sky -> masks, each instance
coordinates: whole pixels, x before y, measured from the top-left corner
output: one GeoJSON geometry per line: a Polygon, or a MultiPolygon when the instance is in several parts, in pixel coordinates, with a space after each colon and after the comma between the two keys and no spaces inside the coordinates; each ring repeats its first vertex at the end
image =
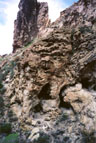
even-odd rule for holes
{"type": "MultiPolygon", "coordinates": [[[[14,21],[16,18],[18,10],[18,5],[20,0],[0,0],[0,55],[8,54],[12,52],[13,35],[14,25],[14,21]]],[[[59,16],[60,15],[60,11],[61,11],[73,4],[73,3],[77,1],[78,0],[37,0],[41,2],[43,1],[44,2],[48,2],[49,8],[49,16],[52,22],[56,20],[59,16]]]]}

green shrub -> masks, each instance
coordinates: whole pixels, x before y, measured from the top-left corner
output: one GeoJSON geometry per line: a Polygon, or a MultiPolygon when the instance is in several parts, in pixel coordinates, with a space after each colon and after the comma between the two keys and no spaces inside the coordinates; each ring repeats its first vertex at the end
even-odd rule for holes
{"type": "Polygon", "coordinates": [[[11,124],[9,123],[2,123],[4,124],[0,124],[0,133],[5,133],[9,134],[11,131],[11,124]]]}
{"type": "Polygon", "coordinates": [[[87,33],[85,32],[92,33],[92,29],[89,28],[91,27],[83,26],[81,27],[79,27],[80,32],[83,34],[87,33]]]}
{"type": "Polygon", "coordinates": [[[16,62],[15,61],[11,61],[10,66],[10,79],[12,79],[14,75],[14,69],[16,65],[16,62]]]}
{"type": "Polygon", "coordinates": [[[82,137],[80,141],[80,143],[96,143],[96,131],[89,132],[85,131],[82,131],[81,133],[82,137]]]}
{"type": "Polygon", "coordinates": [[[4,106],[4,101],[2,97],[0,95],[0,108],[4,106]]]}
{"type": "Polygon", "coordinates": [[[0,83],[1,85],[4,77],[4,76],[2,72],[0,72],[0,83]]]}
{"type": "Polygon", "coordinates": [[[16,62],[15,61],[11,61],[9,65],[7,64],[1,69],[0,74],[0,94],[4,94],[6,90],[3,85],[2,83],[4,79],[5,80],[7,75],[10,73],[10,79],[12,79],[14,75],[14,67],[16,66],[16,62]]]}
{"type": "Polygon", "coordinates": [[[0,85],[0,89],[3,88],[3,84],[1,82],[0,85]]]}
{"type": "Polygon", "coordinates": [[[87,131],[83,130],[85,131],[81,131],[81,138],[77,138],[76,143],[96,143],[96,131],[93,131],[89,132],[91,131],[87,131]]]}
{"type": "Polygon", "coordinates": [[[6,137],[2,143],[19,143],[19,137],[17,133],[13,133],[15,134],[11,134],[6,137]]]}
{"type": "Polygon", "coordinates": [[[75,29],[72,29],[71,34],[71,40],[73,40],[74,34],[75,33],[75,29]]]}
{"type": "Polygon", "coordinates": [[[69,136],[64,136],[63,139],[63,143],[71,143],[71,140],[69,136]]]}
{"type": "Polygon", "coordinates": [[[37,41],[38,39],[36,36],[33,40],[25,44],[25,48],[24,46],[25,49],[29,47],[37,41]]]}
{"type": "MultiPolygon", "coordinates": [[[[9,110],[8,115],[8,117],[12,117],[13,116],[13,112],[9,110]]],[[[8,106],[10,107],[10,103],[8,106]]]]}
{"type": "Polygon", "coordinates": [[[10,70],[7,64],[2,68],[2,69],[0,73],[0,81],[1,83],[4,79],[5,80],[6,77],[10,71],[10,70]]]}
{"type": "Polygon", "coordinates": [[[6,89],[2,83],[0,81],[0,94],[4,94],[5,93],[6,89]]]}
{"type": "Polygon", "coordinates": [[[58,123],[69,119],[68,115],[65,113],[64,113],[60,116],[59,117],[59,118],[56,122],[57,125],[58,123]]]}
{"type": "Polygon", "coordinates": [[[50,140],[50,136],[43,132],[40,132],[40,135],[38,139],[33,141],[33,143],[50,143],[51,141],[50,140]]]}
{"type": "Polygon", "coordinates": [[[0,89],[0,94],[4,94],[6,92],[6,88],[4,87],[0,89]]]}
{"type": "Polygon", "coordinates": [[[6,64],[2,69],[0,73],[0,82],[1,82],[6,79],[6,77],[10,72],[10,79],[12,79],[14,75],[14,69],[16,65],[16,62],[15,61],[11,61],[10,64],[6,64]]]}

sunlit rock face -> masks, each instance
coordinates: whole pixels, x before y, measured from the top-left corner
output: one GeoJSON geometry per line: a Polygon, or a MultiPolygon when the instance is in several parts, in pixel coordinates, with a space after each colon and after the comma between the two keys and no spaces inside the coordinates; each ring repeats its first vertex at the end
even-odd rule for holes
{"type": "Polygon", "coordinates": [[[96,1],[94,0],[80,0],[76,3],[75,3],[70,7],[61,12],[60,16],[57,20],[57,22],[56,20],[57,25],[62,26],[60,25],[66,26],[70,25],[71,28],[74,28],[81,25],[92,26],[94,25],[92,24],[96,22],[96,1]]]}
{"type": "Polygon", "coordinates": [[[90,27],[82,26],[84,27],[77,27],[74,31],[69,27],[63,27],[60,29],[56,29],[51,32],[47,37],[40,40],[36,43],[32,44],[27,49],[23,48],[18,50],[13,54],[6,57],[1,61],[0,68],[0,76],[4,76],[2,80],[6,91],[3,95],[1,94],[3,89],[2,84],[0,91],[1,91],[0,96],[0,107],[2,109],[3,117],[1,113],[0,122],[12,121],[12,128],[17,132],[21,133],[19,127],[23,129],[22,135],[20,133],[20,140],[21,138],[28,143],[35,143],[34,138],[39,142],[41,138],[41,133],[47,136],[46,141],[47,142],[47,138],[52,143],[63,143],[67,140],[71,143],[80,143],[87,143],[87,139],[91,143],[95,143],[96,138],[95,134],[96,130],[96,55],[96,32],[90,27]],[[28,137],[24,132],[24,131],[29,131],[28,137]],[[11,117],[9,116],[11,111],[12,113],[11,117]]]}
{"type": "Polygon", "coordinates": [[[17,20],[15,20],[14,25],[14,37],[13,48],[13,52],[17,51],[15,50],[22,47],[34,39],[41,30],[45,29],[45,28],[48,24],[49,23],[48,14],[48,4],[46,3],[42,3],[44,2],[40,3],[36,1],[38,0],[21,0],[19,4],[19,11],[17,16],[17,20]]]}
{"type": "MultiPolygon", "coordinates": [[[[46,143],[96,143],[96,22],[95,18],[96,14],[95,8],[96,9],[95,1],[89,1],[89,4],[85,5],[84,1],[80,1],[69,8],[62,12],[58,20],[53,23],[47,28],[44,29],[48,36],[42,35],[46,37],[38,37],[37,41],[32,43],[28,46],[20,49],[10,55],[0,57],[0,126],[3,123],[10,122],[12,125],[12,133],[16,132],[19,133],[19,137],[20,143],[39,143],[43,140],[46,143]]],[[[42,3],[41,7],[43,7],[39,12],[37,22],[38,23],[44,20],[42,15],[45,10],[42,3]]],[[[42,29],[39,33],[43,31],[43,27],[38,24],[37,27],[42,29]]],[[[4,133],[0,134],[0,139],[4,139],[4,133]]],[[[31,22],[30,18],[26,18],[27,23],[31,22]]],[[[16,36],[20,38],[21,32],[16,36]]],[[[25,1],[21,1],[21,5],[25,1]]],[[[20,13],[24,9],[20,9],[20,13]]],[[[25,25],[28,31],[26,23],[25,25]]],[[[31,37],[29,34],[29,38],[31,37]]]]}
{"type": "Polygon", "coordinates": [[[13,48],[13,52],[14,52],[19,48],[21,48],[32,41],[33,40],[34,42],[34,38],[39,37],[39,38],[43,37],[47,35],[55,29],[57,28],[61,28],[63,26],[69,26],[72,28],[78,27],[82,25],[82,26],[87,25],[85,26],[90,26],[94,28],[95,31],[96,27],[96,9],[95,11],[96,5],[96,1],[94,0],[80,0],[76,3],[75,3],[70,7],[60,13],[60,16],[54,23],[50,24],[50,21],[48,15],[48,4],[44,2],[41,3],[36,0],[21,0],[19,4],[19,11],[17,16],[17,20],[15,20],[14,25],[14,35],[13,48]]]}

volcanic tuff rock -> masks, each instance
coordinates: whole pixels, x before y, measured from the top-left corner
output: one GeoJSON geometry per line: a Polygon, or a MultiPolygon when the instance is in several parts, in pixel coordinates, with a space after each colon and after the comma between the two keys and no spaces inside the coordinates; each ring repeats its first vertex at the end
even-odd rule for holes
{"type": "MultiPolygon", "coordinates": [[[[21,128],[26,131],[30,131],[28,140],[26,133],[23,135],[26,142],[33,142],[34,139],[40,140],[42,138],[46,137],[45,141],[49,140],[51,143],[52,139],[54,143],[60,142],[61,143],[65,141],[75,143],[75,142],[86,143],[88,139],[90,141],[93,143],[96,139],[95,135],[96,125],[96,63],[96,32],[90,27],[83,26],[85,27],[80,27],[73,30],[68,27],[63,27],[60,29],[55,30],[46,37],[34,44],[29,47],[30,48],[20,50],[13,54],[11,58],[9,57],[5,58],[2,62],[3,67],[1,67],[2,74],[4,74],[8,68],[11,69],[8,73],[3,82],[6,88],[5,95],[9,100],[10,108],[15,115],[18,119],[21,128]],[[13,76],[11,77],[12,72],[13,76]],[[16,63],[15,65],[12,63],[16,63]],[[34,130],[36,131],[34,134],[34,130]]],[[[3,108],[4,119],[1,118],[1,122],[2,120],[6,121],[6,116],[8,116],[8,112],[3,108]]],[[[9,122],[11,117],[7,117],[9,122]]],[[[6,102],[6,99],[4,95],[3,98],[6,102]]],[[[19,138],[22,138],[22,133],[19,138]]],[[[14,124],[13,127],[14,130],[14,124]]]]}
{"type": "Polygon", "coordinates": [[[30,0],[21,0],[19,5],[19,9],[20,9],[17,16],[17,20],[15,20],[14,25],[15,26],[14,31],[14,37],[13,48],[13,52],[17,51],[16,50],[16,49],[21,48],[30,42],[34,41],[34,37],[36,39],[43,37],[45,37],[51,32],[55,29],[60,28],[63,26],[71,25],[69,26],[73,28],[83,25],[89,26],[93,26],[94,30],[96,29],[96,1],[94,0],[81,0],[65,10],[60,13],[60,17],[54,22],[51,25],[48,16],[48,4],[43,2],[44,3],[38,3],[37,0],[32,1],[30,0]]]}
{"type": "Polygon", "coordinates": [[[58,27],[70,25],[70,27],[74,28],[78,26],[84,25],[89,26],[94,26],[94,23],[96,26],[96,0],[79,0],[79,2],[75,3],[70,7],[66,9],[60,13],[60,16],[53,25],[58,27]]]}
{"type": "Polygon", "coordinates": [[[48,16],[48,4],[43,2],[41,3],[37,2],[37,0],[21,0],[19,4],[19,11],[17,16],[17,20],[15,20],[14,25],[15,29],[14,27],[14,37],[13,48],[13,52],[17,51],[16,50],[16,49],[21,48],[25,45],[33,40],[34,40],[34,39],[40,31],[44,30],[46,26],[47,27],[48,26],[50,22],[48,16]]]}
{"type": "MultiPolygon", "coordinates": [[[[20,143],[24,142],[27,143],[37,143],[41,141],[48,143],[96,143],[96,27],[95,16],[93,12],[96,7],[95,1],[88,1],[87,8],[90,4],[91,9],[87,10],[86,6],[83,0],[78,2],[70,8],[63,12],[64,13],[56,22],[52,23],[48,30],[47,36],[43,37],[36,42],[31,44],[29,47],[22,48],[18,50],[14,53],[8,56],[1,57],[0,63],[0,103],[1,107],[0,108],[0,123],[11,122],[12,120],[12,132],[19,132],[20,139],[20,143]],[[84,14],[88,16],[83,18],[79,24],[77,24],[77,21],[80,22],[79,16],[76,22],[73,16],[73,20],[75,24],[75,28],[70,23],[64,24],[65,13],[74,11],[75,6],[77,11],[80,6],[86,8],[86,13],[81,12],[81,18],[84,14]],[[93,15],[94,23],[91,22],[89,18],[91,13],[93,15]],[[91,23],[86,25],[87,21],[91,23]],[[95,2],[93,6],[91,2],[95,2]],[[82,21],[83,20],[85,21],[83,24],[82,21]],[[86,14],[89,12],[89,15],[86,14]]],[[[1,134],[0,138],[3,138],[3,134],[1,134]]],[[[69,13],[69,21],[73,14],[70,17],[69,13]]],[[[68,18],[67,16],[66,20],[67,22],[68,18]]]]}

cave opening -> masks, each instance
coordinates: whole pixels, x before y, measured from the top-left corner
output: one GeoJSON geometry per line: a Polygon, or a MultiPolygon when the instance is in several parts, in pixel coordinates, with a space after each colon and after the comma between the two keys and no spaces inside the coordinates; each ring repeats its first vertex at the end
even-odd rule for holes
{"type": "Polygon", "coordinates": [[[41,90],[38,96],[39,99],[45,99],[46,100],[51,99],[50,92],[51,88],[50,90],[50,84],[48,83],[44,85],[41,90]]]}
{"type": "Polygon", "coordinates": [[[60,101],[59,108],[64,108],[68,109],[72,108],[70,104],[71,103],[65,102],[64,101],[64,96],[66,96],[64,92],[67,88],[69,86],[64,86],[63,88],[62,86],[59,96],[60,101]]]}
{"type": "Polygon", "coordinates": [[[95,90],[96,92],[96,63],[95,65],[96,61],[93,61],[89,63],[80,71],[79,79],[78,80],[82,85],[83,88],[90,90],[95,90]]]}

